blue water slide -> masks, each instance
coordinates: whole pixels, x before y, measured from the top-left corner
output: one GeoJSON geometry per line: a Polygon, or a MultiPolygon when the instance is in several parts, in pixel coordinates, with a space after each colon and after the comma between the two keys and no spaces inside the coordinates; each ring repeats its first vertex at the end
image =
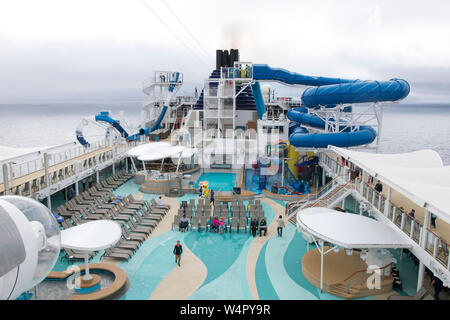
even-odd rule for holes
{"type": "MultiPolygon", "coordinates": [[[[272,68],[264,64],[257,64],[252,67],[254,80],[263,81],[276,81],[291,85],[297,85],[314,86],[305,90],[302,95],[302,103],[307,107],[312,108],[320,106],[333,107],[338,104],[392,101],[397,101],[406,97],[410,91],[409,83],[402,79],[392,79],[388,81],[366,81],[324,77],[313,77],[291,72],[280,68],[272,68]]],[[[356,146],[371,143],[376,137],[376,131],[369,126],[351,127],[341,127],[338,133],[318,133],[308,134],[303,127],[291,126],[289,139],[291,144],[297,147],[326,148],[330,145],[341,147],[356,146]]],[[[307,108],[296,108],[288,111],[287,116],[292,121],[312,127],[325,129],[325,122],[317,116],[307,113],[307,108]]],[[[346,107],[345,112],[351,112],[351,107],[346,107]]]]}
{"type": "Polygon", "coordinates": [[[280,68],[272,68],[264,64],[255,64],[253,74],[254,80],[265,81],[277,81],[291,85],[298,85],[313,86],[316,88],[307,88],[302,95],[302,102],[305,106],[310,107],[350,103],[378,102],[387,101],[396,101],[404,98],[410,93],[410,87],[407,81],[400,79],[392,79],[388,81],[366,81],[337,78],[323,77],[314,77],[291,72],[280,68]]]}
{"type": "Polygon", "coordinates": [[[357,82],[359,80],[353,80],[337,78],[323,77],[316,77],[304,75],[288,71],[284,69],[280,68],[273,68],[265,64],[253,64],[253,76],[254,80],[265,81],[276,81],[291,85],[319,86],[327,85],[331,85],[345,83],[357,82]]]}
{"type": "MultiPolygon", "coordinates": [[[[339,129],[344,132],[330,133],[306,133],[299,128],[295,129],[293,133],[289,137],[290,143],[296,147],[313,148],[326,148],[330,145],[341,147],[349,147],[362,145],[370,143],[374,141],[377,135],[375,130],[369,126],[360,126],[358,131],[354,128],[341,126],[339,129]]],[[[287,117],[292,121],[315,128],[325,129],[326,122],[317,116],[307,113],[307,108],[293,108],[287,112],[287,117]]]]}
{"type": "Polygon", "coordinates": [[[152,132],[160,128],[160,125],[167,111],[170,101],[173,92],[179,79],[180,72],[176,72],[176,75],[175,80],[171,81],[172,82],[169,86],[169,92],[164,105],[160,114],[157,119],[149,130],[149,132],[152,132]]]}
{"type": "Polygon", "coordinates": [[[262,119],[263,114],[266,112],[265,109],[264,101],[262,95],[260,84],[257,80],[252,86],[251,84],[251,88],[255,102],[257,114],[259,119],[262,119]]]}
{"type": "Polygon", "coordinates": [[[128,134],[125,129],[121,126],[119,121],[113,119],[109,116],[109,112],[100,112],[99,114],[95,115],[95,120],[99,122],[105,122],[111,124],[121,135],[123,137],[127,138],[128,136],[128,134]]]}
{"type": "Polygon", "coordinates": [[[410,91],[410,86],[404,79],[392,79],[388,81],[361,81],[349,83],[344,83],[333,85],[329,85],[307,88],[302,95],[302,103],[308,107],[314,107],[322,105],[354,103],[379,102],[388,101],[397,101],[406,97],[410,91]]]}

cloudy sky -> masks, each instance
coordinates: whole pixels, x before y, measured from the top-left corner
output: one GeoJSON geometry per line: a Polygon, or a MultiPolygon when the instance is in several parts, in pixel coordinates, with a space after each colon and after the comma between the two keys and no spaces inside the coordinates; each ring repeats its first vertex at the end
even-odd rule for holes
{"type": "MultiPolygon", "coordinates": [[[[450,102],[450,0],[397,0],[393,1],[347,0],[340,1],[330,0],[222,1],[204,0],[105,0],[0,0],[0,103],[17,103],[123,99],[139,100],[145,98],[141,92],[142,81],[156,70],[175,70],[184,72],[185,85],[179,94],[191,94],[194,87],[200,87],[215,65],[215,49],[239,48],[241,60],[268,64],[304,74],[364,79],[386,80],[395,77],[405,78],[411,85],[411,93],[406,102],[450,102]]],[[[285,91],[291,94],[299,91],[291,88],[285,91]]]]}

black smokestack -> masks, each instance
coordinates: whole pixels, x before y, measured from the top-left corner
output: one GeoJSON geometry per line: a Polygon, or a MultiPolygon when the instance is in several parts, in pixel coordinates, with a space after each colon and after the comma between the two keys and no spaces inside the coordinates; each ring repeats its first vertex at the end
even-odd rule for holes
{"type": "Polygon", "coordinates": [[[216,49],[216,69],[220,69],[222,67],[233,67],[234,63],[234,62],[239,61],[239,50],[237,49],[230,49],[229,53],[228,50],[222,50],[218,49],[217,51],[216,49]]]}

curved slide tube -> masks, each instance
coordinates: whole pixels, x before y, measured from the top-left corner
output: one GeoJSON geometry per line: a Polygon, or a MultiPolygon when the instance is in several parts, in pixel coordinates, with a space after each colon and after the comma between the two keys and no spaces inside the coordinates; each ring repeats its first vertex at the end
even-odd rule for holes
{"type": "Polygon", "coordinates": [[[172,84],[170,84],[168,94],[162,110],[156,121],[154,122],[152,126],[149,130],[149,132],[152,132],[160,128],[160,125],[166,113],[175,88],[179,78],[179,72],[176,72],[176,77],[172,84]]]}
{"type": "MultiPolygon", "coordinates": [[[[358,131],[351,131],[355,128],[347,128],[343,129],[343,132],[333,133],[307,133],[306,129],[301,127],[295,129],[289,137],[290,143],[296,147],[313,148],[326,148],[330,145],[341,147],[349,147],[367,144],[373,142],[377,135],[375,130],[369,126],[360,126],[358,131]]],[[[326,122],[317,116],[307,113],[307,108],[293,108],[286,113],[289,120],[315,128],[325,129],[326,122]]]]}
{"type": "MultiPolygon", "coordinates": [[[[128,134],[125,129],[121,126],[119,121],[113,119],[109,116],[109,112],[100,112],[99,114],[95,115],[94,120],[98,122],[105,122],[112,125],[114,129],[115,129],[119,132],[122,137],[128,138],[128,134]]],[[[78,127],[76,131],[76,137],[79,143],[85,147],[89,147],[89,143],[84,137],[82,130],[82,126],[86,124],[83,122],[87,120],[83,120],[81,124],[78,127]]]]}
{"type": "Polygon", "coordinates": [[[255,102],[257,113],[259,119],[263,119],[262,118],[266,111],[265,110],[264,100],[263,99],[261,90],[260,83],[256,81],[255,83],[251,85],[251,88],[252,92],[255,102]]]}
{"type": "Polygon", "coordinates": [[[392,79],[388,81],[366,81],[324,77],[313,77],[291,72],[280,68],[272,68],[264,64],[255,64],[253,67],[253,76],[255,80],[262,81],[276,81],[291,85],[298,85],[313,86],[317,88],[309,88],[304,91],[302,95],[302,103],[308,107],[324,106],[332,104],[358,103],[369,102],[396,101],[404,98],[410,93],[410,87],[407,81],[400,79],[392,79]]]}
{"type": "MultiPolygon", "coordinates": [[[[410,93],[410,87],[407,81],[400,79],[392,79],[388,81],[365,81],[323,77],[313,77],[291,72],[280,68],[273,68],[263,64],[257,64],[252,67],[254,80],[263,81],[276,81],[291,85],[301,85],[312,86],[316,88],[307,88],[302,95],[302,103],[309,108],[333,105],[372,102],[395,101],[405,98],[410,93]]],[[[317,148],[326,148],[330,145],[341,147],[348,147],[362,145],[370,143],[376,138],[376,132],[372,127],[364,126],[357,128],[346,128],[337,133],[320,133],[308,134],[304,128],[292,126],[293,133],[289,136],[290,143],[296,147],[317,148]]],[[[296,108],[288,111],[287,115],[290,120],[313,127],[325,129],[325,122],[317,116],[307,113],[307,108],[296,108]]]]}

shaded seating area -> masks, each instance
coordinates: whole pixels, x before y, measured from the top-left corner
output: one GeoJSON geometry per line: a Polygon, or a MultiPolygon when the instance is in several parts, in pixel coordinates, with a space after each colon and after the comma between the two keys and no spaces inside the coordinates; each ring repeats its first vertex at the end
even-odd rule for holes
{"type": "Polygon", "coordinates": [[[211,206],[208,200],[202,198],[198,199],[190,199],[189,202],[185,201],[181,202],[177,213],[174,217],[172,225],[172,229],[176,228],[180,229],[180,219],[185,215],[189,220],[189,224],[186,230],[209,231],[215,231],[215,227],[211,224],[215,217],[219,220],[223,219],[225,223],[223,230],[225,232],[245,232],[249,231],[249,224],[252,218],[257,219],[259,226],[259,221],[265,217],[263,208],[261,204],[260,200],[251,200],[246,204],[241,200],[226,202],[216,201],[216,206],[211,206]]]}

